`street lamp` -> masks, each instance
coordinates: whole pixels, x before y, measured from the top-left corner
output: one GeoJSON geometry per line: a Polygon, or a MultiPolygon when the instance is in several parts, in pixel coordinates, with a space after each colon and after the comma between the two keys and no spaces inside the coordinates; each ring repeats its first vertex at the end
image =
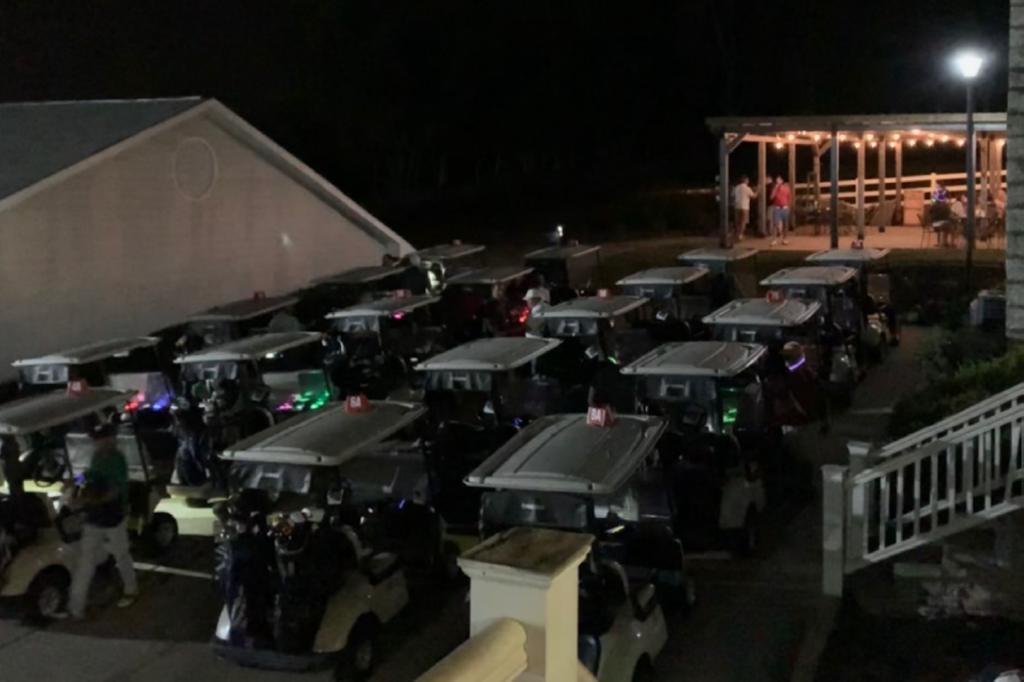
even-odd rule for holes
{"type": "Polygon", "coordinates": [[[974,83],[980,72],[984,59],[978,52],[965,51],[957,54],[953,61],[957,70],[966,82],[967,112],[967,130],[966,151],[967,219],[965,232],[966,242],[966,264],[968,281],[970,280],[975,242],[976,212],[976,198],[975,194],[976,176],[976,143],[974,119],[974,83]]]}

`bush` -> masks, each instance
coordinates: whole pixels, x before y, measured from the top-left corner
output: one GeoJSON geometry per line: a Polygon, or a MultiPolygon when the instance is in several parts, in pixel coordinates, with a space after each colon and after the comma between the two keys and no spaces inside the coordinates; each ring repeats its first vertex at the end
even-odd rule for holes
{"type": "Polygon", "coordinates": [[[971,327],[958,327],[954,325],[943,325],[944,329],[938,334],[930,337],[925,343],[920,355],[920,360],[929,379],[953,375],[966,365],[990,361],[1004,354],[1006,350],[1006,340],[1004,334],[985,331],[971,327]]]}
{"type": "Polygon", "coordinates": [[[893,438],[901,437],[922,429],[1024,381],[1024,348],[1015,348],[1000,357],[986,361],[973,362],[960,366],[954,373],[934,376],[924,387],[901,398],[895,406],[889,422],[888,431],[893,438]]]}

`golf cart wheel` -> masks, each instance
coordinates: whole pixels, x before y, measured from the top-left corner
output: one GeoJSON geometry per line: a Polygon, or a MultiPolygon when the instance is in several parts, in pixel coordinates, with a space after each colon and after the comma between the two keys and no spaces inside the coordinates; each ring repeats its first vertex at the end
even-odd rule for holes
{"type": "Polygon", "coordinates": [[[441,567],[442,577],[447,581],[452,582],[456,581],[463,575],[461,569],[458,564],[458,559],[461,554],[461,550],[456,542],[450,541],[445,541],[442,546],[441,558],[441,567]]]}
{"type": "Polygon", "coordinates": [[[377,651],[377,637],[379,630],[379,626],[376,620],[371,616],[363,616],[355,624],[349,636],[342,661],[335,673],[335,680],[367,680],[372,674],[376,665],[377,651]]]}
{"type": "Polygon", "coordinates": [[[48,622],[65,610],[70,586],[70,576],[66,569],[54,566],[45,570],[34,578],[25,595],[25,613],[27,621],[48,622]]]}
{"type": "Polygon", "coordinates": [[[736,556],[744,558],[748,558],[753,556],[757,552],[759,537],[757,521],[757,513],[753,508],[749,508],[746,514],[743,527],[733,532],[734,534],[733,551],[736,556]]]}
{"type": "Polygon", "coordinates": [[[165,512],[155,512],[152,517],[145,531],[146,546],[157,555],[169,550],[177,541],[179,532],[177,522],[173,516],[165,512]]]}
{"type": "Polygon", "coordinates": [[[654,666],[646,655],[638,661],[631,678],[631,682],[655,682],[658,678],[654,666]]]}

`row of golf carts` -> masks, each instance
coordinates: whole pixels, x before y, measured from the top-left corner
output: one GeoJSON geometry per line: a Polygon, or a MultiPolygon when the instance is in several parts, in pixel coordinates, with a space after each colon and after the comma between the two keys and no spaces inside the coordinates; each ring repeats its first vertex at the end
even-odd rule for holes
{"type": "MultiPolygon", "coordinates": [[[[878,348],[897,337],[884,319],[857,307],[866,299],[862,272],[841,266],[816,266],[765,281],[783,294],[717,305],[732,296],[726,271],[753,255],[732,250],[688,254],[705,262],[636,275],[619,282],[627,295],[575,296],[534,314],[531,336],[488,335],[443,352],[441,345],[411,349],[389,383],[379,366],[366,371],[342,401],[334,401],[330,364],[292,360],[289,351],[324,347],[320,333],[298,332],[254,335],[201,349],[178,358],[180,387],[166,398],[199,423],[231,425],[177,433],[177,448],[201,431],[207,458],[186,482],[178,457],[176,492],[201,498],[228,496],[217,508],[218,582],[225,605],[214,636],[217,655],[246,664],[287,669],[317,668],[338,656],[358,674],[373,668],[375,636],[409,601],[409,586],[423,576],[452,574],[459,535],[482,537],[523,525],[587,531],[599,538],[581,579],[581,657],[602,680],[627,679],[665,643],[660,601],[685,609],[696,599],[682,549],[725,544],[743,556],[757,549],[757,517],[766,503],[760,463],[770,416],[762,391],[763,369],[771,344],[797,338],[821,343],[823,326],[831,323],[857,335],[838,335],[835,344],[855,360],[875,329],[878,348]],[[412,402],[368,398],[375,388],[382,399],[413,375],[412,402]]],[[[149,457],[164,428],[141,414],[160,411],[152,373],[112,372],[105,367],[91,388],[76,393],[48,392],[0,406],[0,434],[18,437],[36,489],[0,510],[0,565],[3,597],[17,598],[42,617],[61,607],[74,554],[74,523],[62,504],[39,490],[81,470],[89,455],[82,446],[83,420],[116,419],[127,425],[120,438],[133,463],[133,527],[156,548],[173,541],[174,521],[153,512],[162,473],[149,457]]],[[[331,313],[341,343],[352,343],[430,305],[415,297],[387,297],[331,313]]],[[[78,378],[53,355],[48,363],[27,361],[18,367],[49,385],[78,378]]],[[[845,255],[867,263],[883,258],[856,251],[845,255]]],[[[108,354],[120,362],[142,346],[108,354]]]]}

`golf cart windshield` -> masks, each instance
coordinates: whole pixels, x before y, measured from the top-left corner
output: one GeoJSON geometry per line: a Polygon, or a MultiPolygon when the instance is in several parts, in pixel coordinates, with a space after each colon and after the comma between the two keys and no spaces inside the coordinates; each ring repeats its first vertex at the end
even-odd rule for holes
{"type": "Polygon", "coordinates": [[[183,383],[188,384],[203,382],[210,382],[215,384],[223,380],[238,380],[240,363],[232,361],[185,363],[181,365],[181,379],[183,383]]]}
{"type": "Polygon", "coordinates": [[[298,509],[305,505],[324,506],[328,491],[339,490],[342,482],[336,467],[313,467],[301,465],[273,462],[257,462],[237,461],[232,463],[229,472],[229,489],[233,491],[248,490],[257,490],[265,492],[276,502],[280,502],[290,507],[294,504],[298,509]]]}
{"type": "Polygon", "coordinates": [[[232,321],[227,320],[195,320],[187,323],[186,330],[186,335],[201,338],[204,347],[210,347],[226,343],[234,338],[232,321]]]}
{"type": "Polygon", "coordinates": [[[481,499],[480,525],[489,533],[520,526],[548,528],[579,532],[586,531],[590,526],[587,500],[569,495],[509,490],[486,492],[481,499]]]}
{"type": "Polygon", "coordinates": [[[770,345],[777,342],[796,341],[802,344],[815,344],[817,339],[815,321],[803,325],[793,326],[751,325],[734,325],[716,324],[714,328],[714,339],[720,341],[733,341],[747,343],[759,343],[763,345],[770,345]]]}

